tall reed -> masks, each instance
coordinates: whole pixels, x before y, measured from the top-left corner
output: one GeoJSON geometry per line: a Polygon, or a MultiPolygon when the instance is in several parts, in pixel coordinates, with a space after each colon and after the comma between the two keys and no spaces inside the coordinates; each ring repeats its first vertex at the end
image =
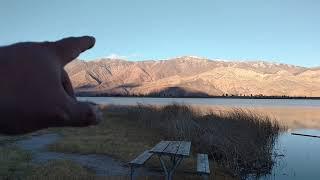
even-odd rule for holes
{"type": "Polygon", "coordinates": [[[156,106],[139,104],[136,106],[118,106],[110,107],[109,110],[117,111],[126,116],[131,120],[135,121],[146,128],[150,128],[159,131],[163,139],[172,140],[184,140],[192,142],[192,147],[194,152],[206,153],[221,166],[229,170],[233,174],[240,177],[251,175],[259,176],[270,172],[274,163],[272,154],[274,145],[279,134],[284,128],[276,121],[266,116],[255,113],[255,112],[243,109],[233,109],[218,113],[211,111],[203,113],[199,109],[186,105],[178,104],[174,104],[163,106],[156,106]]]}

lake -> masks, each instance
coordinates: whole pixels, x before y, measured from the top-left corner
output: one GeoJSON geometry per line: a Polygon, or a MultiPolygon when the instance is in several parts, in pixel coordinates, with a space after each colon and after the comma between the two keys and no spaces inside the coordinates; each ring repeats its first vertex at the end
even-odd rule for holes
{"type": "MultiPolygon", "coordinates": [[[[302,179],[311,180],[316,180],[320,179],[320,173],[319,169],[320,161],[320,153],[319,155],[320,147],[320,138],[316,138],[300,136],[295,136],[290,133],[285,133],[279,137],[277,146],[278,152],[283,154],[285,156],[279,158],[276,164],[273,168],[272,174],[268,176],[260,179],[269,180],[304,180],[302,179]]],[[[300,129],[293,132],[299,133],[316,135],[320,135],[320,130],[304,129],[300,129]]]]}
{"type": "Polygon", "coordinates": [[[279,138],[276,147],[277,152],[285,156],[279,158],[270,175],[260,178],[264,180],[298,180],[302,179],[315,180],[320,179],[320,172],[319,168],[320,162],[320,138],[316,138],[291,135],[291,132],[307,134],[320,136],[320,100],[286,99],[241,99],[219,98],[151,98],[129,97],[79,97],[79,101],[90,101],[99,104],[104,104],[108,105],[112,104],[117,105],[135,105],[138,103],[156,105],[164,105],[174,103],[179,103],[188,104],[200,108],[210,108],[216,111],[221,111],[232,108],[243,108],[265,114],[273,118],[274,118],[288,127],[288,132],[282,134],[279,138]]]}
{"type": "Polygon", "coordinates": [[[79,100],[86,101],[91,101],[100,104],[104,104],[127,105],[135,105],[138,103],[157,105],[162,105],[174,103],[181,103],[193,105],[213,105],[217,106],[240,107],[316,107],[320,108],[320,100],[295,99],[242,99],[220,98],[159,98],[137,97],[78,97],[79,100]]]}

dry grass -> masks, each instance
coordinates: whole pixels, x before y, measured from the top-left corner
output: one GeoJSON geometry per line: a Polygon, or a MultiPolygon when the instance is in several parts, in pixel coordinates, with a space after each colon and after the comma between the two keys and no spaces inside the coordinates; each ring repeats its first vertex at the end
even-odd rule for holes
{"type": "MultiPolygon", "coordinates": [[[[124,162],[128,162],[147,149],[151,148],[161,140],[165,138],[165,134],[162,130],[155,128],[149,128],[141,121],[137,119],[139,113],[136,114],[137,107],[110,106],[102,109],[104,113],[104,120],[96,126],[94,126],[83,128],[63,128],[53,129],[49,130],[62,134],[63,138],[56,143],[49,146],[50,151],[86,154],[104,154],[109,155],[124,162]]],[[[195,172],[196,163],[194,157],[184,160],[177,172],[175,179],[199,179],[199,177],[190,174],[178,173],[184,171],[195,172]]],[[[233,179],[227,173],[217,166],[210,166],[215,169],[211,175],[217,179],[226,179],[224,180],[233,179]]],[[[148,167],[155,168],[159,170],[160,166],[158,159],[154,156],[147,164],[148,167]]],[[[155,114],[152,116],[156,116],[159,114],[155,114]]]]}
{"type": "Polygon", "coordinates": [[[120,113],[123,119],[128,119],[139,124],[146,129],[152,129],[160,135],[161,139],[178,140],[185,140],[192,141],[192,145],[194,152],[208,153],[212,159],[219,163],[219,165],[229,170],[229,172],[239,177],[243,177],[252,174],[257,176],[270,172],[274,162],[272,152],[275,141],[279,133],[284,128],[275,121],[266,116],[263,116],[250,111],[239,109],[235,109],[219,114],[211,112],[204,113],[185,105],[174,104],[160,107],[158,106],[143,105],[122,107],[116,106],[107,108],[109,112],[120,113]]]}

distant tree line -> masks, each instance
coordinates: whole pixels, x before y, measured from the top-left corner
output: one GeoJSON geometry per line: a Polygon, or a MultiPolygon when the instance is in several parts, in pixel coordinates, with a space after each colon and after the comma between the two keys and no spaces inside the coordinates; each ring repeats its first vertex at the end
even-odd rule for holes
{"type": "Polygon", "coordinates": [[[149,94],[133,94],[113,93],[108,93],[88,92],[76,92],[76,96],[81,97],[149,97],[170,98],[227,98],[248,99],[320,99],[320,97],[297,96],[289,96],[285,95],[277,96],[271,96],[260,94],[255,94],[257,95],[251,94],[230,94],[226,93],[221,95],[218,95],[214,96],[201,94],[197,95],[198,94],[182,95],[178,95],[171,93],[162,93],[164,92],[158,93],[154,92],[149,94]]]}

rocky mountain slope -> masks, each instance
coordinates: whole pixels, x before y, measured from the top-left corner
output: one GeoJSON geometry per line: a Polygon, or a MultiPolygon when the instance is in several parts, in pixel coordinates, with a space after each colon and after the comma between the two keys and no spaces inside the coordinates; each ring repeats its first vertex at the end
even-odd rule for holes
{"type": "Polygon", "coordinates": [[[87,62],[79,60],[75,60],[66,66],[66,70],[70,76],[73,85],[77,93],[89,94],[93,95],[100,94],[114,95],[118,94],[123,95],[149,95],[151,94],[165,96],[194,96],[221,95],[225,94],[234,95],[257,95],[261,94],[270,96],[275,95],[280,96],[284,95],[291,96],[303,96],[320,97],[320,68],[308,68],[284,64],[264,62],[263,61],[235,62],[212,60],[195,57],[185,56],[167,60],[151,61],[139,61],[135,62],[117,59],[103,59],[87,62]]]}

